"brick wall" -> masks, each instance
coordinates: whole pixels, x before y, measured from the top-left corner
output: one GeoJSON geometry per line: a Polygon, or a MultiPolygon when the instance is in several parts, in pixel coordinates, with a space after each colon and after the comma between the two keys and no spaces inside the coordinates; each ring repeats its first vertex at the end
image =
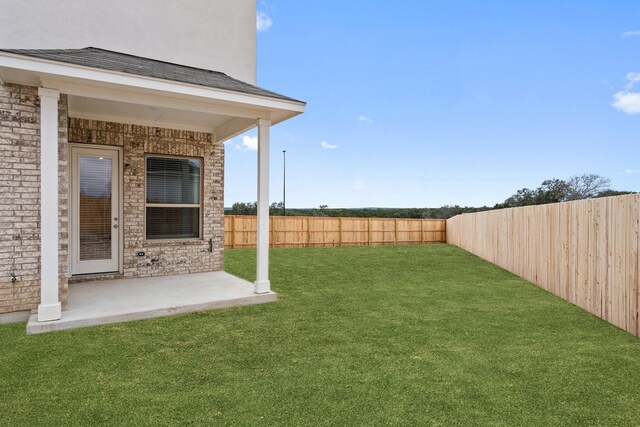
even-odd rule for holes
{"type": "MultiPolygon", "coordinates": [[[[60,295],[63,309],[67,309],[69,204],[68,195],[69,187],[68,142],[107,145],[122,147],[124,155],[123,182],[124,216],[121,221],[124,228],[124,277],[137,277],[188,273],[221,270],[223,266],[224,211],[223,204],[224,145],[215,141],[211,134],[105,122],[68,118],[67,97],[61,94],[59,106],[59,235],[60,295]],[[144,226],[144,190],[145,174],[144,155],[149,153],[199,157],[203,159],[203,211],[202,238],[183,241],[146,241],[144,226]],[[137,257],[139,250],[146,253],[144,257],[137,257]],[[211,238],[213,251],[209,251],[211,238]]],[[[35,311],[39,302],[40,280],[40,232],[39,228],[40,208],[40,118],[38,88],[6,84],[0,86],[0,159],[3,165],[0,181],[1,194],[0,203],[0,314],[21,311],[35,311]],[[12,284],[10,274],[13,270],[21,278],[12,284]]]]}
{"type": "MultiPolygon", "coordinates": [[[[40,119],[38,88],[6,84],[0,86],[0,157],[3,167],[0,176],[0,185],[2,189],[0,201],[0,314],[9,312],[35,310],[39,302],[40,278],[40,232],[39,228],[40,214],[40,119]],[[15,283],[11,282],[10,272],[15,272],[21,279],[15,283]]],[[[59,233],[60,296],[65,309],[67,301],[67,181],[66,177],[67,163],[67,101],[65,96],[61,96],[59,107],[59,130],[60,210],[59,233]]]]}
{"type": "Polygon", "coordinates": [[[69,143],[108,145],[122,147],[124,160],[123,177],[124,185],[123,192],[124,216],[121,223],[124,228],[124,277],[139,277],[212,271],[223,269],[224,210],[223,203],[224,145],[216,142],[211,134],[206,133],[69,118],[69,143]],[[202,239],[195,239],[168,241],[146,241],[144,225],[145,205],[145,154],[155,154],[198,157],[203,159],[203,194],[202,239]],[[140,257],[136,253],[144,251],[146,256],[140,257]],[[210,239],[213,249],[210,253],[210,239]]]}

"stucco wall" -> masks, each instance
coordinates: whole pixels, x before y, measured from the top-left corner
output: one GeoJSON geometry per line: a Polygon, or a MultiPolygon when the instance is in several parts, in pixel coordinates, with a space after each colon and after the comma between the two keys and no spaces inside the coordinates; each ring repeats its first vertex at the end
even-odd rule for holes
{"type": "Polygon", "coordinates": [[[36,49],[59,48],[80,48],[92,46],[192,66],[219,71],[246,82],[256,84],[256,0],[191,0],[187,1],[121,0],[2,0],[0,15],[0,48],[27,48],[36,49]]]}

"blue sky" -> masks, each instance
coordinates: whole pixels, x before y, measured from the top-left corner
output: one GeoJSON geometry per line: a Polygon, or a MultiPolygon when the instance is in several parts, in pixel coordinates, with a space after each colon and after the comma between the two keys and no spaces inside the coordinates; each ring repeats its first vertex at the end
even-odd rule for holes
{"type": "MultiPolygon", "coordinates": [[[[422,1],[332,0],[318,1],[271,0],[258,2],[258,85],[308,102],[305,114],[271,128],[271,201],[282,200],[282,150],[287,150],[287,207],[316,207],[323,204],[333,207],[434,207],[450,204],[477,206],[499,203],[522,187],[536,188],[543,180],[593,172],[610,178],[614,189],[640,191],[640,1],[422,1]]],[[[256,155],[250,133],[226,143],[225,205],[255,199],[256,155]]]]}

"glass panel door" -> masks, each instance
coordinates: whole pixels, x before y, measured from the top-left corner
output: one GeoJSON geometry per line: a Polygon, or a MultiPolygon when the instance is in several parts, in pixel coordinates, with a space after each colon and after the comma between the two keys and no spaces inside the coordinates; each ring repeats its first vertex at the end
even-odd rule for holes
{"type": "Polygon", "coordinates": [[[72,169],[71,196],[71,236],[72,274],[84,274],[119,271],[119,198],[118,194],[119,184],[119,151],[111,149],[93,149],[74,146],[71,150],[72,169]]]}
{"type": "Polygon", "coordinates": [[[112,159],[108,157],[100,157],[81,155],[79,161],[79,255],[79,261],[111,259],[112,199],[111,183],[112,179],[112,159]]]}

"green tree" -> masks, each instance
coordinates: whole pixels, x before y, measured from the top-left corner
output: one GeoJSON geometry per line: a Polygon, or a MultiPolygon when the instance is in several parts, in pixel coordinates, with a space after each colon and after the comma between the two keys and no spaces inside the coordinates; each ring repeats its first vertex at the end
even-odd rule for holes
{"type": "MultiPolygon", "coordinates": [[[[281,216],[283,213],[283,206],[284,206],[283,202],[274,202],[270,205],[269,210],[269,214],[272,216],[281,216]]],[[[289,215],[289,211],[287,211],[288,216],[289,215]]]]}
{"type": "Polygon", "coordinates": [[[567,183],[568,189],[568,200],[577,200],[595,197],[599,194],[606,191],[610,191],[610,179],[596,174],[583,174],[583,175],[571,177],[567,183]]]}
{"type": "Polygon", "coordinates": [[[225,212],[226,214],[231,215],[256,215],[257,211],[257,202],[235,202],[230,209],[225,212]]]}
{"type": "Polygon", "coordinates": [[[496,204],[494,207],[499,208],[536,205],[574,200],[579,200],[598,196],[601,194],[608,194],[612,191],[610,188],[610,179],[596,174],[585,174],[577,176],[573,176],[567,180],[563,180],[555,178],[543,181],[540,187],[533,190],[526,188],[519,190],[500,204],[496,204]]]}

